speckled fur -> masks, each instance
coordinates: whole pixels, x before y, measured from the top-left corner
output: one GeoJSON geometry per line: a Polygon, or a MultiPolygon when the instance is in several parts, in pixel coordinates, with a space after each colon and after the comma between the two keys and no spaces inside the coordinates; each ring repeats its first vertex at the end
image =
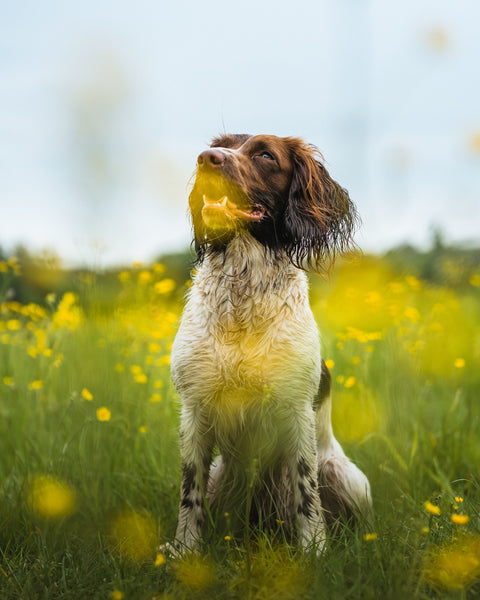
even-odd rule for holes
{"type": "MultiPolygon", "coordinates": [[[[315,544],[317,551],[322,548],[325,537],[324,517],[321,502],[322,486],[334,481],[329,510],[346,503],[348,507],[365,506],[371,502],[367,478],[346,458],[330,427],[330,397],[322,398],[316,412],[313,401],[319,389],[321,374],[321,357],[318,330],[309,305],[307,277],[303,271],[295,267],[287,257],[264,247],[244,230],[234,237],[222,252],[206,256],[195,275],[172,352],[172,378],[182,400],[181,438],[183,477],[176,546],[194,550],[199,545],[206,516],[206,500],[211,507],[238,482],[245,495],[254,482],[260,496],[273,498],[279,521],[284,521],[295,530],[297,539],[305,547],[315,544]],[[221,454],[211,466],[213,453],[217,446],[221,454]]],[[[262,498],[256,501],[262,511],[262,498]]]]}

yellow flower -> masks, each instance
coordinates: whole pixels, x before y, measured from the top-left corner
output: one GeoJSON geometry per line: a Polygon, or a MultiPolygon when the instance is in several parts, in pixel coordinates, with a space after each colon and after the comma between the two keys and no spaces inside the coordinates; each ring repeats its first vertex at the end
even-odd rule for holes
{"type": "Polygon", "coordinates": [[[125,366],[121,363],[117,363],[115,366],[115,370],[120,373],[120,372],[124,372],[125,368],[125,366]]]}
{"type": "Polygon", "coordinates": [[[13,331],[19,330],[21,326],[21,324],[19,320],[15,319],[12,319],[7,321],[7,328],[13,331]]]}
{"type": "Polygon", "coordinates": [[[164,265],[160,263],[155,263],[152,268],[155,273],[161,274],[165,272],[165,265],[164,265]]]}
{"type": "Polygon", "coordinates": [[[39,390],[43,389],[43,382],[40,380],[35,380],[28,384],[28,390],[32,391],[33,390],[39,390]]]}
{"type": "Polygon", "coordinates": [[[160,566],[164,564],[165,562],[165,556],[161,553],[157,553],[155,560],[155,566],[160,566]]]}
{"type": "Polygon", "coordinates": [[[138,282],[141,284],[146,284],[148,283],[152,280],[153,276],[151,272],[146,270],[143,270],[139,273],[138,278],[138,282]]]}
{"type": "Polygon", "coordinates": [[[157,282],[154,286],[155,292],[159,294],[165,294],[170,292],[174,290],[176,286],[175,280],[171,279],[164,279],[164,280],[157,282]]]}
{"type": "Polygon", "coordinates": [[[104,407],[101,407],[97,409],[96,414],[98,420],[103,422],[108,421],[110,420],[111,416],[111,412],[108,408],[104,407]]]}
{"type": "Polygon", "coordinates": [[[135,375],[134,374],[134,378],[135,382],[143,384],[147,383],[147,375],[143,373],[139,373],[135,375]]]}
{"type": "Polygon", "coordinates": [[[455,358],[454,364],[455,368],[460,369],[464,368],[466,363],[464,358],[458,358],[456,360],[455,358]]]}
{"type": "Polygon", "coordinates": [[[225,535],[224,538],[226,541],[230,541],[231,540],[231,536],[227,535],[225,535]]]}
{"type": "Polygon", "coordinates": [[[130,272],[126,271],[121,271],[123,272],[119,273],[118,278],[122,283],[124,283],[130,280],[131,276],[130,272]]]}
{"type": "Polygon", "coordinates": [[[155,353],[159,353],[161,350],[161,348],[159,344],[157,343],[149,343],[148,347],[150,352],[155,353]]]}
{"type": "Polygon", "coordinates": [[[206,558],[195,555],[188,555],[175,565],[175,573],[177,580],[181,582],[187,589],[198,591],[202,590],[210,586],[215,581],[215,574],[213,566],[206,558]]]}
{"type": "Polygon", "coordinates": [[[150,401],[150,402],[154,403],[158,402],[161,402],[162,398],[162,395],[159,393],[155,393],[151,396],[150,401]]]}
{"type": "Polygon", "coordinates": [[[137,365],[132,365],[130,368],[132,374],[137,375],[142,373],[143,371],[141,366],[137,365]]]}
{"type": "Polygon", "coordinates": [[[376,533],[368,533],[364,535],[363,538],[366,541],[373,541],[377,539],[378,538],[378,534],[376,533]]]}
{"type": "Polygon", "coordinates": [[[347,378],[344,384],[345,388],[350,388],[354,386],[356,382],[356,378],[353,376],[351,376],[347,378]]]}
{"type": "Polygon", "coordinates": [[[88,401],[92,401],[93,400],[93,396],[90,391],[86,388],[83,388],[81,394],[84,399],[88,401]]]}
{"type": "Polygon", "coordinates": [[[361,360],[361,358],[357,356],[356,356],[352,358],[352,364],[355,365],[356,365],[360,364],[361,360]]]}
{"type": "Polygon", "coordinates": [[[442,513],[440,508],[429,501],[425,501],[424,507],[426,511],[433,515],[438,516],[442,513]]]}
{"type": "Polygon", "coordinates": [[[159,389],[163,388],[163,381],[159,380],[156,380],[154,383],[154,387],[157,389],[159,389]]]}
{"type": "Polygon", "coordinates": [[[476,287],[480,287],[480,274],[473,274],[470,278],[470,280],[469,281],[472,286],[476,287]]]}
{"type": "Polygon", "coordinates": [[[13,386],[14,381],[13,378],[13,377],[8,376],[4,376],[3,379],[3,381],[5,385],[10,387],[13,386]]]}
{"type": "Polygon", "coordinates": [[[74,489],[61,480],[47,475],[37,475],[33,480],[29,489],[27,497],[27,501],[32,511],[43,518],[50,519],[58,519],[67,517],[73,514],[76,509],[76,494],[74,489]]]}
{"type": "Polygon", "coordinates": [[[333,360],[329,359],[330,360],[326,360],[325,363],[326,367],[330,370],[334,368],[335,364],[335,362],[333,360]]]}
{"type": "Polygon", "coordinates": [[[115,517],[110,524],[109,533],[109,539],[112,549],[128,560],[137,561],[151,560],[154,553],[157,540],[157,527],[153,518],[148,514],[141,514],[130,509],[126,509],[115,517]]]}
{"type": "Polygon", "coordinates": [[[468,515],[464,514],[457,514],[455,513],[450,516],[451,521],[455,524],[458,525],[464,525],[468,523],[470,519],[468,515]]]}
{"type": "Polygon", "coordinates": [[[448,589],[462,589],[472,584],[480,575],[480,536],[466,536],[440,547],[432,549],[425,558],[422,573],[423,578],[429,583],[437,587],[448,589]]]}
{"type": "Polygon", "coordinates": [[[159,366],[168,365],[171,363],[171,359],[170,355],[165,355],[156,360],[156,365],[159,366]]]}
{"type": "Polygon", "coordinates": [[[56,294],[54,293],[48,293],[45,298],[47,303],[51,305],[52,305],[55,303],[56,299],[56,294]]]}
{"type": "Polygon", "coordinates": [[[124,598],[124,594],[122,591],[118,590],[113,590],[110,596],[111,598],[111,600],[123,600],[124,598]]]}
{"type": "Polygon", "coordinates": [[[139,429],[139,433],[145,434],[147,431],[147,427],[145,426],[140,426],[139,429]]]}
{"type": "Polygon", "coordinates": [[[418,310],[414,307],[411,307],[407,306],[404,312],[404,316],[413,323],[418,323],[420,320],[420,314],[418,310]]]}
{"type": "Polygon", "coordinates": [[[455,502],[460,503],[464,501],[462,497],[456,496],[455,497],[455,502]]]}
{"type": "Polygon", "coordinates": [[[0,273],[7,273],[8,271],[8,264],[4,261],[0,261],[0,273]]]}

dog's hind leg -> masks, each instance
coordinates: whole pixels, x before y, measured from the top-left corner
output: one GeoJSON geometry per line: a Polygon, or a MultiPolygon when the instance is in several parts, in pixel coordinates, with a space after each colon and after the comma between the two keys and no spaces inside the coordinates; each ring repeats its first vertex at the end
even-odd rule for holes
{"type": "Polygon", "coordinates": [[[334,436],[331,423],[331,378],[328,369],[322,359],[322,373],[319,391],[314,402],[314,406],[316,413],[316,427],[318,458],[318,485],[326,522],[330,526],[334,525],[340,518],[347,521],[352,518],[370,520],[372,506],[369,481],[365,475],[345,454],[342,448],[334,436]]]}

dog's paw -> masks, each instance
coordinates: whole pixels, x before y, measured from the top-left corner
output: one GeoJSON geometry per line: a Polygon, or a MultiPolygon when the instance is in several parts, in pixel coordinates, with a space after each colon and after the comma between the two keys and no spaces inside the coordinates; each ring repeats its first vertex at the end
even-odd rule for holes
{"type": "Polygon", "coordinates": [[[197,544],[195,544],[188,546],[178,540],[172,540],[174,541],[162,544],[158,547],[157,552],[163,555],[167,559],[175,560],[183,557],[188,554],[195,554],[199,553],[199,549],[197,544]]]}

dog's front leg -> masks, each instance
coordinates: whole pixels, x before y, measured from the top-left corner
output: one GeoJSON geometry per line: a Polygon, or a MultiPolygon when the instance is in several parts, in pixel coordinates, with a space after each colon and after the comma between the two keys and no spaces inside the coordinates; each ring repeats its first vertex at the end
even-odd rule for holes
{"type": "Polygon", "coordinates": [[[179,513],[175,544],[176,550],[194,550],[198,547],[206,515],[205,498],[213,445],[213,437],[206,420],[199,409],[184,407],[182,412],[181,435],[182,480],[179,513]]]}
{"type": "Polygon", "coordinates": [[[290,457],[289,464],[293,494],[293,500],[300,543],[304,547],[320,552],[323,548],[325,540],[325,526],[317,483],[317,455],[315,442],[313,414],[309,416],[308,423],[297,423],[294,450],[290,457]]]}

